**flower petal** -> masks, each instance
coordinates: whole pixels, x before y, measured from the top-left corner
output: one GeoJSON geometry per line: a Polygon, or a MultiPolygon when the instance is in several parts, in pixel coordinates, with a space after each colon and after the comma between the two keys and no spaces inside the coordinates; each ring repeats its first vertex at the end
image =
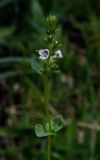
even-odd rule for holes
{"type": "Polygon", "coordinates": [[[39,58],[43,60],[47,59],[49,56],[49,50],[47,49],[43,49],[39,50],[39,54],[41,56],[39,58]]]}
{"type": "Polygon", "coordinates": [[[55,53],[58,57],[59,58],[63,58],[63,56],[61,50],[57,50],[55,53]]]}
{"type": "Polygon", "coordinates": [[[39,55],[41,55],[41,57],[44,51],[42,48],[40,51],[39,49],[39,55]]]}
{"type": "Polygon", "coordinates": [[[40,59],[44,60],[48,58],[48,55],[47,57],[43,56],[39,56],[40,59]]]}

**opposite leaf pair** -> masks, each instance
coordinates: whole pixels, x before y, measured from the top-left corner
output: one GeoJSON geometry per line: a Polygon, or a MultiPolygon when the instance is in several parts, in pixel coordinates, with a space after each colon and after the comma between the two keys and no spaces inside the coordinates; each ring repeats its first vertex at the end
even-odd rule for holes
{"type": "Polygon", "coordinates": [[[58,116],[56,117],[52,120],[51,121],[51,132],[49,129],[49,123],[46,123],[45,127],[41,124],[37,124],[35,127],[35,132],[38,138],[39,137],[45,137],[51,135],[56,135],[54,134],[63,128],[63,123],[60,116],[58,116]]]}

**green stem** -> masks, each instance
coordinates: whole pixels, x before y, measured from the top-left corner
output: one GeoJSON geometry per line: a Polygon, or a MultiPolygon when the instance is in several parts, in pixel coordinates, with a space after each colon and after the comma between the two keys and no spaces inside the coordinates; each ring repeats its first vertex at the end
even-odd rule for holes
{"type": "Polygon", "coordinates": [[[45,72],[44,77],[44,96],[45,110],[47,118],[47,122],[48,121],[50,126],[49,130],[51,130],[51,126],[50,119],[51,121],[49,112],[48,107],[48,74],[49,73],[45,72]]]}
{"type": "Polygon", "coordinates": [[[51,160],[51,136],[48,136],[48,153],[47,151],[48,155],[48,160],[51,160]]]}
{"type": "Polygon", "coordinates": [[[96,143],[96,130],[93,130],[91,134],[91,138],[90,147],[90,160],[93,160],[95,155],[95,151],[96,143]]]}
{"type": "MultiPolygon", "coordinates": [[[[51,133],[51,120],[48,107],[48,77],[47,64],[45,67],[44,80],[44,96],[45,110],[46,114],[48,123],[49,123],[49,130],[51,133]]],[[[48,160],[51,160],[51,138],[52,137],[48,136],[48,153],[47,151],[48,160]]]]}

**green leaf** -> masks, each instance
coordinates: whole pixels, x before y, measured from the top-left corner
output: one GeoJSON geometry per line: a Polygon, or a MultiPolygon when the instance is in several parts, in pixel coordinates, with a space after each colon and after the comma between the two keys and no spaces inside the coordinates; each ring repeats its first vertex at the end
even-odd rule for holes
{"type": "Polygon", "coordinates": [[[48,124],[47,122],[45,127],[42,126],[42,124],[37,124],[35,127],[35,132],[38,138],[39,137],[45,137],[51,135],[56,135],[54,134],[63,128],[63,123],[60,116],[55,117],[52,121],[51,119],[51,132],[49,128],[49,122],[48,124]]]}
{"type": "MultiPolygon", "coordinates": [[[[63,128],[63,124],[62,120],[60,116],[55,117],[52,121],[51,119],[51,126],[52,132],[56,133],[57,132],[63,128]]],[[[49,123],[47,123],[46,126],[46,130],[49,131],[49,123]]]]}
{"type": "Polygon", "coordinates": [[[43,124],[37,124],[35,127],[35,133],[37,137],[45,137],[51,135],[52,135],[54,134],[47,131],[46,130],[42,125],[43,124]]]}
{"type": "Polygon", "coordinates": [[[31,64],[33,70],[37,73],[42,74],[43,68],[43,63],[42,62],[38,62],[38,59],[37,61],[34,57],[34,59],[32,59],[31,64]]]}
{"type": "Polygon", "coordinates": [[[10,57],[0,58],[0,65],[2,66],[4,64],[8,64],[6,65],[11,64],[12,64],[12,65],[16,63],[22,63],[20,64],[25,63],[30,63],[31,62],[31,58],[29,57],[24,58],[20,57],[14,57],[10,56],[12,57],[8,56],[10,57]]]}

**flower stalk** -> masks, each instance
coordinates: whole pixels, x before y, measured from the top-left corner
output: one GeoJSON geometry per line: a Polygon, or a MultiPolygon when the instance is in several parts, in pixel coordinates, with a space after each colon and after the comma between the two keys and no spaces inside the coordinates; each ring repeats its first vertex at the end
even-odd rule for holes
{"type": "MultiPolygon", "coordinates": [[[[45,110],[47,118],[47,119],[49,126],[49,132],[51,132],[51,120],[49,112],[48,103],[48,73],[47,62],[45,65],[44,79],[44,100],[45,110]]],[[[52,136],[48,135],[48,150],[47,148],[48,151],[47,152],[48,160],[51,160],[50,156],[51,158],[51,137],[52,136]]]]}

